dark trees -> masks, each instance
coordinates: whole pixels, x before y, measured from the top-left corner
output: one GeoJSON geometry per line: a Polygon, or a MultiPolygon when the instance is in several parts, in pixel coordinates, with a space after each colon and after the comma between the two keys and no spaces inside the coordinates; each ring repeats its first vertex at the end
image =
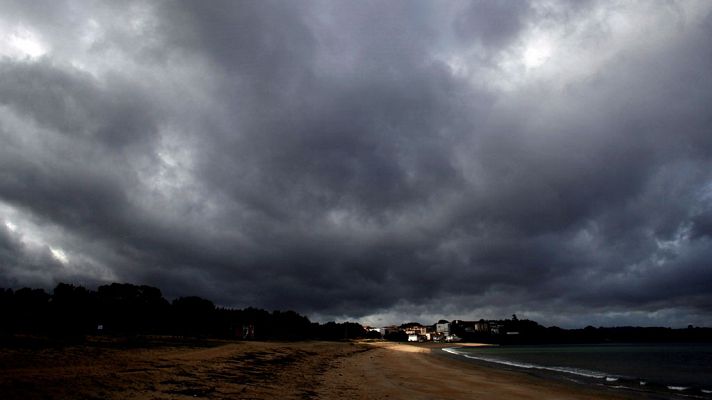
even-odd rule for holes
{"type": "Polygon", "coordinates": [[[175,332],[185,336],[205,336],[214,332],[216,323],[215,306],[211,301],[193,296],[188,297],[182,297],[177,299],[172,302],[171,313],[172,324],[175,332]]]}
{"type": "Polygon", "coordinates": [[[99,309],[96,293],[88,290],[83,287],[60,283],[55,288],[52,295],[49,309],[50,315],[50,333],[57,336],[72,337],[80,337],[95,328],[98,317],[99,309]]]}
{"type": "Polygon", "coordinates": [[[162,333],[166,330],[168,319],[169,304],[162,296],[161,291],[157,288],[143,285],[139,286],[125,283],[123,284],[113,283],[109,285],[100,286],[97,291],[97,298],[99,306],[97,325],[102,325],[105,332],[116,333],[133,334],[142,333],[162,333]]]}
{"type": "Polygon", "coordinates": [[[95,291],[69,284],[59,283],[51,295],[40,289],[24,288],[16,291],[0,288],[0,335],[28,334],[35,335],[46,335],[63,340],[76,340],[92,334],[130,336],[150,334],[171,335],[186,337],[209,337],[266,340],[301,340],[310,339],[339,340],[365,337],[366,332],[361,325],[354,323],[312,323],[308,318],[293,311],[268,311],[254,308],[238,309],[218,308],[209,300],[194,296],[177,298],[170,304],[162,295],[159,289],[151,286],[116,283],[101,286],[95,291]]]}

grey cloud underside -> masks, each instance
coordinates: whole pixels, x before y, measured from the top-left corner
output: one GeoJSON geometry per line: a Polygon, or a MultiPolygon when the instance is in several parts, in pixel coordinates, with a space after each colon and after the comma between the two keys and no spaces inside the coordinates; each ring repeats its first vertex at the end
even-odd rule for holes
{"type": "Polygon", "coordinates": [[[661,323],[712,323],[712,134],[711,16],[696,24],[682,24],[681,33],[665,43],[627,50],[605,61],[594,73],[564,86],[531,84],[509,91],[458,73],[440,57],[445,52],[475,51],[471,61],[489,70],[541,20],[564,25],[586,14],[568,4],[560,3],[558,11],[527,3],[456,2],[436,9],[432,3],[283,3],[261,2],[185,2],[131,3],[121,8],[106,2],[87,7],[53,2],[38,10],[21,3],[4,3],[6,22],[15,19],[39,31],[55,51],[36,59],[0,59],[0,201],[20,228],[0,227],[0,286],[47,285],[63,280],[94,284],[111,279],[160,286],[168,296],[199,294],[224,305],[292,308],[311,315],[357,317],[388,312],[465,315],[478,311],[498,317],[521,311],[555,323],[561,315],[576,315],[674,310],[676,317],[661,323]],[[110,27],[81,55],[99,67],[86,71],[69,62],[82,33],[76,22],[92,18],[110,27]],[[22,226],[32,226],[48,245],[32,247],[22,226]],[[116,14],[144,18],[131,30],[110,17],[116,14]],[[68,265],[51,256],[49,245],[68,253],[68,265]]]}

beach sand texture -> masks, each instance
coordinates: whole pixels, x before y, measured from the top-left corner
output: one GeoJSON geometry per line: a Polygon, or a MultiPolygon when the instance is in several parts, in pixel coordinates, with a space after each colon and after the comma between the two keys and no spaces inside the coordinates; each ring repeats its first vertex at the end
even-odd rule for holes
{"type": "Polygon", "coordinates": [[[0,391],[3,399],[273,399],[596,399],[612,398],[610,393],[597,392],[549,381],[519,373],[484,367],[436,355],[433,347],[380,342],[362,343],[308,342],[285,343],[263,342],[222,343],[210,348],[164,345],[139,348],[119,348],[103,346],[76,346],[49,348],[0,348],[0,391]]]}

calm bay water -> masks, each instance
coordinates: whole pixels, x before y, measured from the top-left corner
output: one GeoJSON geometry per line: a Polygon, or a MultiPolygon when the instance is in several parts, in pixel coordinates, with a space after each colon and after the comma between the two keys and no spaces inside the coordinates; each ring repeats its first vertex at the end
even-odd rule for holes
{"type": "Polygon", "coordinates": [[[583,383],[602,385],[615,389],[654,393],[673,398],[679,397],[712,399],[712,344],[608,344],[603,345],[517,346],[453,348],[445,350],[450,353],[476,360],[545,373],[554,374],[583,383]]]}

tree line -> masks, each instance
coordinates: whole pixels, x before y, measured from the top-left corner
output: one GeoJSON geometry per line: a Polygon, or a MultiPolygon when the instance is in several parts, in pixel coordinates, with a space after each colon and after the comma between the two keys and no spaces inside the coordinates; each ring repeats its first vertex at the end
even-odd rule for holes
{"type": "Polygon", "coordinates": [[[687,326],[687,328],[623,326],[609,327],[597,327],[589,326],[579,329],[565,329],[555,326],[545,327],[534,321],[526,319],[517,319],[516,315],[511,319],[488,321],[489,325],[499,327],[496,332],[491,331],[479,332],[468,328],[468,323],[452,323],[451,332],[467,342],[502,344],[587,344],[610,343],[674,343],[712,342],[712,328],[687,326]]]}
{"type": "Polygon", "coordinates": [[[80,339],[89,335],[163,335],[208,338],[271,340],[341,340],[367,337],[367,333],[361,325],[353,322],[318,324],[293,311],[268,311],[251,307],[243,309],[216,307],[212,301],[195,296],[181,297],[170,302],[164,298],[160,289],[150,286],[125,283],[116,283],[100,286],[95,290],[60,282],[50,294],[42,289],[23,288],[15,291],[11,289],[0,289],[0,335],[7,336],[21,334],[42,335],[63,339],[80,339]]]}
{"type": "MultiPolygon", "coordinates": [[[[0,338],[16,335],[38,335],[67,340],[81,339],[89,335],[119,335],[133,337],[140,335],[161,335],[198,338],[248,339],[261,340],[338,340],[364,338],[382,338],[380,333],[366,330],[358,323],[348,322],[340,323],[330,322],[322,324],[314,322],[294,311],[268,311],[251,307],[243,309],[216,307],[212,301],[195,296],[181,297],[170,302],[164,298],[160,289],[150,286],[125,283],[112,283],[93,290],[60,282],[50,294],[42,289],[23,288],[18,290],[0,288],[0,338]]],[[[452,321],[449,332],[466,342],[509,344],[537,344],[651,342],[712,342],[712,328],[690,327],[682,329],[659,327],[588,327],[581,329],[564,329],[557,327],[545,327],[534,321],[514,317],[510,319],[479,321],[489,327],[484,331],[473,329],[475,321],[452,321]]],[[[408,338],[404,331],[410,325],[421,325],[413,322],[385,334],[385,339],[405,342],[408,338]]]]}

